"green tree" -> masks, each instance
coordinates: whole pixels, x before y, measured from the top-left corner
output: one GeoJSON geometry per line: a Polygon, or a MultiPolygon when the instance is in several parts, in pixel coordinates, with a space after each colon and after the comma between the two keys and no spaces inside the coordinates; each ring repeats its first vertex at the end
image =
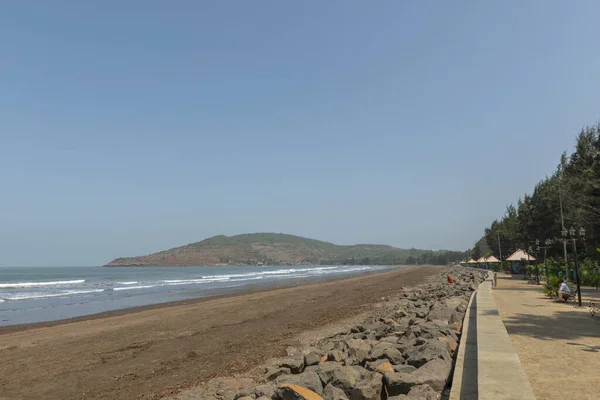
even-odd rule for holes
{"type": "MultiPolygon", "coordinates": [[[[498,252],[498,237],[504,254],[519,248],[527,249],[530,245],[535,247],[534,241],[538,239],[542,242],[546,239],[555,239],[553,245],[548,250],[548,256],[562,258],[560,201],[562,197],[565,223],[566,227],[584,227],[587,233],[585,242],[579,242],[578,249],[582,260],[587,256],[599,261],[599,253],[587,250],[597,246],[600,239],[600,124],[581,130],[577,137],[575,149],[572,154],[563,153],[554,172],[540,181],[533,189],[532,193],[526,194],[514,204],[507,206],[504,216],[499,220],[494,220],[484,231],[483,238],[486,244],[494,253],[498,252]]],[[[486,252],[478,240],[473,252],[473,258],[483,256],[486,252]]]]}

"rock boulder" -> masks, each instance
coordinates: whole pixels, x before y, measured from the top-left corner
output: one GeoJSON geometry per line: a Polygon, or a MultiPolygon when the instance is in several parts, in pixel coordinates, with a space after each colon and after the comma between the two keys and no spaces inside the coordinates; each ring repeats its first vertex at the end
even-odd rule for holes
{"type": "Polygon", "coordinates": [[[297,385],[308,389],[322,396],[323,392],[323,385],[321,380],[318,374],[312,371],[306,371],[302,373],[295,375],[283,375],[277,378],[277,382],[280,386],[288,384],[297,385]]]}
{"type": "Polygon", "coordinates": [[[323,400],[323,398],[318,394],[304,387],[298,385],[292,384],[283,384],[279,386],[277,393],[278,397],[282,400],[323,400]]]}
{"type": "Polygon", "coordinates": [[[428,362],[434,359],[441,358],[450,362],[451,358],[447,344],[440,341],[430,341],[428,343],[408,349],[406,354],[408,358],[407,357],[406,364],[419,368],[428,362]]]}
{"type": "Polygon", "coordinates": [[[274,397],[275,393],[275,387],[274,387],[270,385],[260,385],[255,387],[255,394],[258,398],[262,397],[266,397],[270,399],[274,397]]]}
{"type": "Polygon", "coordinates": [[[455,307],[450,307],[445,304],[441,302],[436,302],[431,309],[427,317],[427,320],[440,324],[444,324],[446,325],[449,323],[453,313],[456,313],[455,307]]]}
{"type": "Polygon", "coordinates": [[[284,367],[280,367],[276,368],[268,368],[265,374],[266,380],[270,381],[274,380],[280,376],[283,375],[287,375],[291,373],[291,369],[284,367]]]}
{"type": "Polygon", "coordinates": [[[291,372],[291,373],[296,374],[300,373],[303,371],[304,367],[304,358],[293,358],[289,357],[291,358],[286,358],[280,361],[279,366],[285,368],[289,368],[291,372]]]}
{"type": "Polygon", "coordinates": [[[393,396],[401,394],[408,394],[414,386],[426,384],[439,393],[443,390],[450,373],[452,362],[438,358],[430,361],[412,373],[398,373],[388,374],[384,376],[384,382],[388,391],[389,395],[393,396]]]}
{"type": "Polygon", "coordinates": [[[350,393],[350,398],[353,400],[363,400],[380,399],[382,394],[382,388],[383,388],[381,375],[377,374],[373,374],[368,378],[364,379],[357,383],[350,393]]]}
{"type": "Polygon", "coordinates": [[[323,356],[323,354],[316,352],[311,352],[306,354],[304,358],[304,362],[305,366],[317,365],[320,361],[323,356]]]}
{"type": "Polygon", "coordinates": [[[361,378],[361,374],[358,370],[353,367],[348,366],[344,366],[340,368],[333,371],[332,377],[330,382],[332,385],[341,389],[347,394],[351,393],[353,389],[357,385],[361,378]]]}
{"type": "Polygon", "coordinates": [[[393,364],[401,364],[404,362],[404,358],[402,354],[396,347],[393,343],[381,342],[376,345],[373,348],[370,355],[370,359],[373,360],[385,358],[389,360],[393,364]]]}
{"type": "Polygon", "coordinates": [[[323,396],[324,400],[349,400],[344,391],[330,384],[324,388],[324,392],[323,396]]]}

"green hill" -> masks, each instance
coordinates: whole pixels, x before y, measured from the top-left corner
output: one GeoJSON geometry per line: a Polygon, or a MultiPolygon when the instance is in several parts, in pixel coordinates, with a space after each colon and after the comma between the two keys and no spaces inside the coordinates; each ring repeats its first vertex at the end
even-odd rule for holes
{"type": "Polygon", "coordinates": [[[363,244],[344,246],[322,241],[284,234],[270,233],[256,233],[231,236],[215,236],[202,241],[144,256],[117,258],[106,266],[129,266],[133,265],[164,266],[241,265],[264,265],[341,264],[350,265],[354,264],[371,265],[430,264],[445,264],[462,259],[467,255],[463,252],[419,250],[415,249],[401,249],[390,246],[363,244]]]}

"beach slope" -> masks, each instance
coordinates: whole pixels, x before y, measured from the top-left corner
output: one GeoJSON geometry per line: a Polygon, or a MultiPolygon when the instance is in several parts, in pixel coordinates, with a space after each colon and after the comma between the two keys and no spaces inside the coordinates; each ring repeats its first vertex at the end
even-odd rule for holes
{"type": "Polygon", "coordinates": [[[371,310],[385,296],[391,295],[400,289],[428,282],[442,267],[403,267],[387,272],[321,283],[220,298],[191,301],[184,304],[161,306],[114,316],[87,317],[71,323],[26,328],[10,327],[0,329],[0,397],[15,399],[64,398],[158,398],[217,376],[227,376],[244,371],[270,358],[284,356],[286,347],[296,345],[298,335],[371,310]]]}

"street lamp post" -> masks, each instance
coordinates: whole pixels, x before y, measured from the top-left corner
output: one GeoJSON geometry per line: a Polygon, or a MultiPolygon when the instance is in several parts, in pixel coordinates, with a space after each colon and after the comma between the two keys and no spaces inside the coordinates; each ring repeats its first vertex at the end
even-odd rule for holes
{"type": "MultiPolygon", "coordinates": [[[[576,230],[572,227],[568,232],[572,241],[573,249],[574,261],[574,265],[576,281],[577,288],[578,302],[579,307],[582,307],[580,280],[578,269],[577,253],[576,242],[576,230]]],[[[585,237],[585,230],[582,226],[579,231],[579,235],[583,238],[585,237]]],[[[567,230],[563,228],[562,234],[565,239],[567,238],[567,230]]]]}
{"type": "Polygon", "coordinates": [[[550,245],[553,242],[549,239],[546,239],[544,243],[546,245],[542,248],[544,248],[544,260],[545,268],[546,282],[548,282],[548,275],[549,277],[547,258],[547,250],[550,245]]]}
{"type": "MultiPolygon", "coordinates": [[[[531,265],[530,256],[533,251],[531,246],[529,246],[528,251],[528,263],[529,273],[531,273],[531,265]]],[[[529,283],[532,279],[530,281],[529,277],[527,277],[527,273],[526,272],[526,276],[527,278],[529,283]]]]}
{"type": "Polygon", "coordinates": [[[536,277],[536,284],[540,285],[539,273],[539,269],[537,264],[538,262],[538,253],[540,249],[539,243],[540,245],[539,239],[537,239],[535,240],[536,248],[535,255],[535,259],[536,265],[535,263],[536,277]]]}

